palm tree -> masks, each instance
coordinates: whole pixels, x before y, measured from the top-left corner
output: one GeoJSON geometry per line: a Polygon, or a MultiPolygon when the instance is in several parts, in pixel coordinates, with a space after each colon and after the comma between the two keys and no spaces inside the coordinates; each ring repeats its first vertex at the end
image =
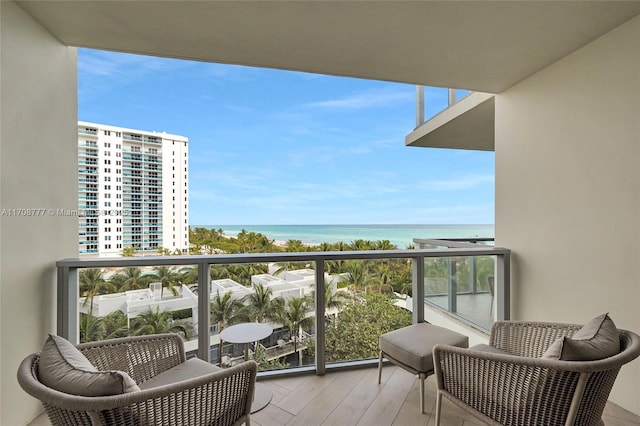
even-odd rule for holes
{"type": "Polygon", "coordinates": [[[374,245],[376,250],[397,250],[398,248],[397,246],[393,244],[388,240],[378,240],[374,245]]]}
{"type": "Polygon", "coordinates": [[[101,293],[115,291],[114,286],[103,278],[103,271],[98,268],[88,268],[81,271],[79,275],[79,285],[80,293],[86,297],[82,306],[86,306],[87,303],[90,303],[90,307],[89,312],[92,313],[93,309],[93,301],[95,296],[101,293]]]}
{"type": "Polygon", "coordinates": [[[313,322],[313,317],[307,317],[307,314],[310,310],[306,298],[300,297],[294,297],[289,299],[285,308],[279,315],[279,319],[289,330],[293,340],[294,340],[294,353],[297,353],[297,344],[300,337],[302,327],[309,325],[313,322]]]}
{"type": "Polygon", "coordinates": [[[198,279],[198,268],[194,266],[188,266],[180,269],[178,273],[180,274],[181,279],[180,279],[183,284],[192,284],[197,283],[198,279]]]}
{"type": "Polygon", "coordinates": [[[268,273],[268,268],[266,264],[261,263],[257,264],[247,264],[243,265],[241,276],[242,274],[242,278],[248,279],[250,281],[252,276],[262,274],[268,273]]]}
{"type": "Polygon", "coordinates": [[[168,256],[171,254],[171,250],[170,249],[159,246],[157,249],[158,254],[162,256],[168,256]]]}
{"type": "Polygon", "coordinates": [[[111,281],[117,283],[120,291],[132,290],[145,288],[148,283],[148,278],[143,277],[140,268],[136,267],[128,267],[123,270],[113,277],[111,281]]]}
{"type": "Polygon", "coordinates": [[[128,247],[124,247],[121,253],[121,256],[126,257],[131,257],[135,256],[136,251],[136,247],[134,246],[126,246],[128,247]]]}
{"type": "Polygon", "coordinates": [[[273,275],[277,276],[284,272],[292,270],[295,270],[304,268],[306,264],[305,262],[280,262],[275,264],[275,265],[279,267],[274,271],[273,275]]]}
{"type": "Polygon", "coordinates": [[[303,252],[307,251],[307,249],[302,242],[303,241],[297,240],[291,240],[291,239],[287,241],[286,246],[286,251],[289,252],[303,252]]]}
{"type": "MultiPolygon", "coordinates": [[[[221,296],[219,291],[217,291],[210,306],[210,311],[211,315],[210,320],[218,323],[218,333],[221,333],[226,325],[248,320],[248,316],[244,304],[240,300],[232,298],[232,292],[227,292],[221,296]]],[[[224,345],[222,339],[221,339],[219,344],[220,352],[219,361],[221,367],[222,364],[222,352],[224,345]]]]}
{"type": "Polygon", "coordinates": [[[378,292],[383,294],[384,289],[391,289],[393,292],[393,287],[389,284],[392,272],[391,271],[389,264],[385,262],[386,263],[380,263],[376,264],[377,269],[376,274],[375,280],[378,284],[378,292]]]}
{"type": "Polygon", "coordinates": [[[341,291],[332,292],[331,286],[325,286],[325,311],[331,309],[339,309],[343,307],[349,299],[351,297],[348,293],[341,291]]]}
{"type": "Polygon", "coordinates": [[[272,289],[261,284],[255,284],[253,293],[245,297],[244,301],[247,303],[249,310],[249,317],[252,321],[259,322],[263,322],[267,319],[278,318],[278,312],[282,305],[282,299],[280,298],[271,299],[272,293],[272,289]]]}
{"type": "Polygon", "coordinates": [[[128,318],[126,314],[120,310],[116,310],[102,318],[105,330],[105,335],[104,339],[109,339],[121,337],[125,337],[129,335],[129,329],[128,318]]]}
{"type": "Polygon", "coordinates": [[[176,288],[177,280],[177,276],[173,268],[167,266],[161,265],[153,268],[154,274],[157,278],[162,284],[161,297],[163,297],[163,293],[165,286],[172,292],[174,296],[178,296],[178,291],[176,288]]]}
{"type": "Polygon", "coordinates": [[[210,270],[210,278],[214,280],[216,279],[220,279],[227,278],[230,274],[230,270],[229,265],[211,265],[210,270]]]}
{"type": "Polygon", "coordinates": [[[245,306],[240,300],[232,298],[232,292],[227,292],[221,296],[218,290],[210,305],[211,321],[219,323],[218,324],[219,333],[223,331],[226,325],[235,323],[247,319],[247,314],[244,310],[245,306]]]}
{"type": "Polygon", "coordinates": [[[80,319],[79,327],[80,335],[80,342],[83,343],[91,342],[101,340],[103,340],[105,335],[105,325],[102,319],[94,316],[91,310],[86,314],[81,314],[80,319]]]}
{"type": "Polygon", "coordinates": [[[366,281],[366,274],[364,266],[362,262],[356,261],[345,261],[345,269],[348,274],[346,278],[347,283],[353,290],[356,295],[358,290],[365,287],[366,281]]]}
{"type": "Polygon", "coordinates": [[[137,317],[134,326],[134,335],[143,335],[167,333],[177,333],[182,335],[185,339],[189,339],[191,337],[193,330],[193,325],[188,322],[176,322],[171,316],[170,312],[166,311],[161,312],[158,306],[154,312],[150,307],[147,312],[144,313],[137,317]]]}
{"type": "Polygon", "coordinates": [[[242,229],[240,233],[238,233],[236,237],[238,245],[239,251],[243,253],[247,253],[248,243],[248,235],[245,229],[242,229]]]}

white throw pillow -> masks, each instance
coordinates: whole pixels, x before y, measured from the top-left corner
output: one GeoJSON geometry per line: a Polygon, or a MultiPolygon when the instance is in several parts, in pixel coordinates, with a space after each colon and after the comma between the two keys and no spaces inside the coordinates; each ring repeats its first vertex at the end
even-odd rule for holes
{"type": "Polygon", "coordinates": [[[567,337],[557,339],[545,352],[541,358],[574,361],[587,361],[603,359],[618,354],[620,351],[619,333],[614,323],[606,313],[591,320],[575,333],[571,338],[567,337]]]}
{"type": "Polygon", "coordinates": [[[98,371],[78,349],[64,338],[50,334],[40,355],[38,370],[40,379],[43,384],[58,391],[74,395],[85,396],[102,396],[115,395],[140,390],[136,383],[126,372],[118,371],[98,371]]]}

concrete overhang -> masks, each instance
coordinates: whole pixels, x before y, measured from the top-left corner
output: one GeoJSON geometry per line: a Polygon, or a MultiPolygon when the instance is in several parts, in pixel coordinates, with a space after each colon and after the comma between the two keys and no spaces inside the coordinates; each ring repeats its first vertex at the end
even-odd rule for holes
{"type": "Polygon", "coordinates": [[[290,1],[62,1],[21,0],[16,3],[65,45],[212,62],[235,64],[444,87],[499,93],[604,34],[640,13],[640,1],[290,1]]]}
{"type": "Polygon", "coordinates": [[[495,95],[479,92],[474,92],[430,119],[406,136],[404,143],[408,146],[493,151],[495,135],[495,95]]]}

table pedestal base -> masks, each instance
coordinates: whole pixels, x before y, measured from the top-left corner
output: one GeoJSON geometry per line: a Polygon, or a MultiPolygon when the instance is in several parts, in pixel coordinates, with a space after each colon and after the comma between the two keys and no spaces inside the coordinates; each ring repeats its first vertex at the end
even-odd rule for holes
{"type": "Polygon", "coordinates": [[[273,393],[267,386],[260,383],[256,383],[255,387],[254,396],[253,402],[251,408],[251,413],[257,412],[267,406],[270,402],[272,398],[273,393]]]}

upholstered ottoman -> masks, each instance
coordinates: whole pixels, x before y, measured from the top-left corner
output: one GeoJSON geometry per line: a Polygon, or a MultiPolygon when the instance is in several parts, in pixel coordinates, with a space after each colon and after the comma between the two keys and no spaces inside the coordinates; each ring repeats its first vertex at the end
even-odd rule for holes
{"type": "Polygon", "coordinates": [[[381,384],[381,377],[383,358],[386,358],[394,364],[420,377],[420,404],[421,412],[424,413],[424,379],[434,373],[432,349],[437,344],[445,344],[464,348],[468,348],[468,337],[445,328],[426,323],[418,323],[381,335],[379,339],[380,349],[378,379],[378,383],[381,384]]]}

